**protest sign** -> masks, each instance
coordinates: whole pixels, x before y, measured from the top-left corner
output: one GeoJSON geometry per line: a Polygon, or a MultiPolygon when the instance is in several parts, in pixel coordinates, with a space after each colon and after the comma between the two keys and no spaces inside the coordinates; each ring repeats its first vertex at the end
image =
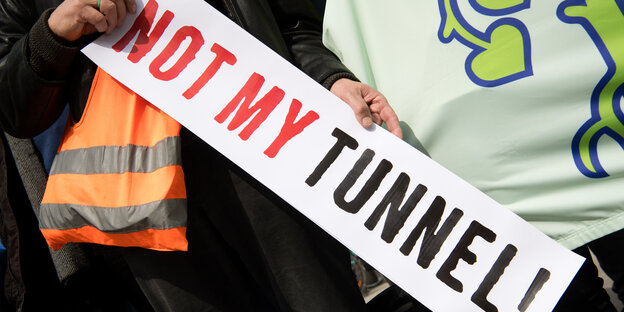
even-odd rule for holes
{"type": "Polygon", "coordinates": [[[204,2],[197,0],[138,0],[139,12],[129,17],[121,28],[86,47],[83,52],[108,73],[177,120],[277,194],[420,301],[436,311],[543,311],[552,309],[581,264],[582,259],[550,239],[532,226],[444,168],[380,127],[361,128],[347,105],[204,2]]]}

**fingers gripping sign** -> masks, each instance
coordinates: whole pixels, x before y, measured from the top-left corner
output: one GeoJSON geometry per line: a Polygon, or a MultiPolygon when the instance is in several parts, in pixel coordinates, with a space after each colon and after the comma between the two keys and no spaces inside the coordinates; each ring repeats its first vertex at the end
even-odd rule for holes
{"type": "Polygon", "coordinates": [[[65,0],[51,13],[48,24],[53,33],[59,37],[68,41],[74,41],[85,35],[97,32],[101,32],[110,33],[117,27],[121,26],[127,14],[136,12],[136,5],[135,0],[65,0]]]}
{"type": "Polygon", "coordinates": [[[353,110],[359,123],[365,127],[370,127],[373,122],[378,125],[385,123],[389,131],[398,137],[402,139],[402,131],[400,127],[399,120],[396,114],[387,101],[383,94],[371,87],[363,83],[344,78],[336,81],[329,90],[348,104],[353,110]]]}
{"type": "Polygon", "coordinates": [[[127,14],[127,12],[134,13],[134,11],[130,11],[129,2],[135,2],[128,0],[97,0],[97,6],[99,10],[105,17],[107,22],[107,26],[106,33],[109,34],[116,28],[121,26],[127,14]]]}
{"type": "MultiPolygon", "coordinates": [[[[99,6],[99,10],[104,16],[107,22],[107,26],[105,32],[109,35],[117,25],[118,21],[118,17],[121,18],[121,17],[118,11],[118,7],[122,7],[114,1],[108,0],[100,0],[99,6]]],[[[125,17],[125,11],[123,15],[125,17]]]]}

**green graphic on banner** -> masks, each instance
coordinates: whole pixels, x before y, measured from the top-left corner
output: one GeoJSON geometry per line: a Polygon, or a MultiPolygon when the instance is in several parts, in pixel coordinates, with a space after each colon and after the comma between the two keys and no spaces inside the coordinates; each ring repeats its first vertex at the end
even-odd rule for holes
{"type": "Polygon", "coordinates": [[[526,1],[522,0],[472,0],[474,1],[479,5],[482,7],[492,10],[504,10],[515,7],[523,5],[526,1]]]}
{"type": "MultiPolygon", "coordinates": [[[[473,50],[468,56],[465,63],[465,69],[468,76],[475,84],[486,87],[494,87],[532,75],[530,39],[527,27],[519,20],[507,17],[496,20],[483,32],[476,29],[465,20],[460,11],[456,0],[438,0],[442,20],[438,34],[439,40],[444,43],[448,43],[455,39],[473,50]]],[[[491,16],[504,15],[523,10],[529,7],[529,1],[508,0],[504,1],[480,0],[470,0],[469,2],[476,11],[482,14],[491,16]]]]}
{"type": "Polygon", "coordinates": [[[591,118],[585,122],[575,135],[572,142],[572,152],[576,166],[584,175],[594,178],[601,178],[609,175],[601,165],[598,156],[597,146],[599,138],[603,135],[608,135],[624,148],[624,116],[620,104],[624,91],[624,43],[622,39],[624,26],[624,16],[622,12],[624,1],[620,0],[613,1],[599,0],[566,0],[558,7],[557,14],[562,21],[572,24],[579,24],[586,30],[601,54],[608,68],[606,73],[598,83],[591,96],[591,118]]]}

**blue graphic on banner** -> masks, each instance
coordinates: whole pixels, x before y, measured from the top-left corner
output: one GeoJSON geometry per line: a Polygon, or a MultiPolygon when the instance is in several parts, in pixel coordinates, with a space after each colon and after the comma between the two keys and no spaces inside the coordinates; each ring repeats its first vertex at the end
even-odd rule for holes
{"type": "Polygon", "coordinates": [[[599,138],[606,135],[612,138],[624,149],[624,115],[621,108],[620,103],[624,94],[624,46],[622,42],[624,26],[624,16],[622,12],[624,0],[566,0],[561,3],[557,10],[557,15],[563,22],[573,24],[580,24],[587,32],[603,58],[608,68],[606,73],[600,80],[591,95],[591,117],[581,127],[573,138],[571,147],[574,160],[579,171],[588,177],[595,178],[607,177],[608,174],[599,161],[597,146],[599,138]]]}
{"type": "MultiPolygon", "coordinates": [[[[473,50],[468,56],[465,63],[465,70],[471,81],[480,86],[487,87],[494,87],[533,75],[531,60],[531,44],[527,27],[518,19],[507,17],[496,20],[483,32],[476,29],[469,24],[461,13],[456,0],[438,0],[441,17],[441,22],[438,34],[439,40],[444,43],[449,43],[455,39],[473,50]]],[[[529,1],[509,0],[505,1],[483,0],[469,0],[472,7],[481,14],[495,16],[512,13],[528,8],[530,5],[529,1]]]]}
{"type": "Polygon", "coordinates": [[[478,12],[484,15],[493,16],[498,16],[507,15],[521,11],[530,7],[530,0],[469,0],[469,2],[474,9],[478,12]]]}

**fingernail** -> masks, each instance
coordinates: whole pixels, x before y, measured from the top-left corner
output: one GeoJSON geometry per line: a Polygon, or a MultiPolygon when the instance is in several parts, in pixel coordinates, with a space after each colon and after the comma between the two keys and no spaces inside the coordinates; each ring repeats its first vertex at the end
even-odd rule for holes
{"type": "Polygon", "coordinates": [[[363,125],[366,127],[370,127],[372,124],[372,118],[370,117],[364,117],[362,120],[363,125]]]}

